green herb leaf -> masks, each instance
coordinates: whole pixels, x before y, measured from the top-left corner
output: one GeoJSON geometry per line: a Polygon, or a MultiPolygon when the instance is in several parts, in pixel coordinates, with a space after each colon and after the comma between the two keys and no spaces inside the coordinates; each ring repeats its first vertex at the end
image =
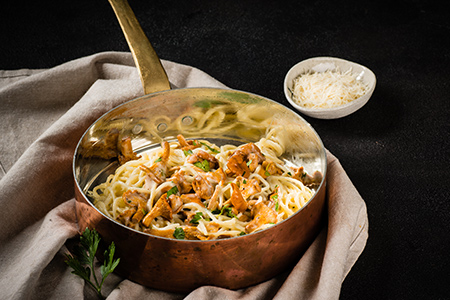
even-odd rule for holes
{"type": "Polygon", "coordinates": [[[80,242],[82,246],[88,252],[83,252],[83,263],[91,265],[93,265],[95,257],[95,254],[97,251],[100,240],[98,233],[94,230],[90,231],[87,227],[84,232],[80,237],[80,242]]]}
{"type": "Polygon", "coordinates": [[[163,161],[162,160],[161,156],[160,158],[157,159],[153,162],[155,163],[163,161]]]}
{"type": "Polygon", "coordinates": [[[275,211],[278,211],[279,209],[279,203],[280,202],[276,201],[275,206],[275,211]]]}
{"type": "Polygon", "coordinates": [[[246,235],[246,233],[244,232],[240,232],[239,235],[240,236],[246,235]]]}
{"type": "Polygon", "coordinates": [[[266,172],[264,173],[266,177],[270,176],[271,175],[268,171],[264,171],[266,172]]]}
{"type": "Polygon", "coordinates": [[[104,259],[105,257],[104,263],[100,268],[100,269],[102,276],[102,285],[103,283],[105,278],[116,268],[120,261],[120,258],[114,260],[115,246],[114,242],[112,242],[104,254],[104,259]]]}
{"type": "Polygon", "coordinates": [[[192,150],[190,149],[186,150],[183,150],[185,156],[188,156],[193,154],[192,150]]]}
{"type": "Polygon", "coordinates": [[[178,189],[177,186],[173,186],[172,188],[168,190],[167,194],[167,198],[169,198],[172,194],[176,194],[178,193],[178,189]]]}
{"type": "Polygon", "coordinates": [[[247,167],[248,165],[249,167],[252,162],[252,160],[250,160],[246,163],[247,167]]]}
{"type": "Polygon", "coordinates": [[[114,259],[115,247],[113,241],[105,252],[105,260],[103,264],[100,268],[100,270],[102,277],[100,283],[98,280],[94,271],[94,265],[95,255],[97,251],[100,240],[98,233],[94,230],[90,230],[87,227],[80,237],[80,244],[75,246],[73,250],[73,255],[66,255],[67,260],[65,261],[67,265],[73,269],[72,273],[82,278],[95,289],[99,297],[103,299],[104,298],[101,292],[102,286],[107,276],[114,271],[114,269],[119,265],[120,259],[114,259]],[[93,280],[91,280],[91,275],[92,273],[93,280]]]}
{"type": "Polygon", "coordinates": [[[208,161],[206,160],[202,160],[204,161],[199,161],[193,164],[197,167],[201,169],[206,172],[209,172],[210,170],[210,166],[208,161]]]}
{"type": "Polygon", "coordinates": [[[215,153],[219,153],[221,152],[211,147],[207,144],[203,142],[199,142],[204,146],[207,147],[207,150],[208,148],[211,152],[215,153]]]}
{"type": "Polygon", "coordinates": [[[70,273],[77,275],[82,278],[86,281],[90,281],[90,273],[91,271],[89,267],[83,267],[83,266],[79,260],[72,256],[68,254],[66,256],[67,260],[65,261],[67,265],[71,267],[74,270],[70,273]]]}
{"type": "Polygon", "coordinates": [[[202,212],[197,212],[193,217],[190,222],[190,223],[194,224],[198,224],[198,222],[201,218],[202,220],[203,214],[202,212]]]}
{"type": "Polygon", "coordinates": [[[222,209],[220,214],[223,215],[227,216],[231,218],[236,217],[236,215],[232,212],[232,208],[227,206],[224,206],[222,209]]]}
{"type": "Polygon", "coordinates": [[[180,227],[176,227],[174,232],[173,235],[176,239],[183,239],[185,238],[185,234],[184,230],[180,227]]]}
{"type": "Polygon", "coordinates": [[[221,210],[217,209],[216,209],[211,213],[218,215],[224,215],[232,218],[237,216],[232,212],[232,208],[226,205],[224,206],[223,206],[221,210]]]}

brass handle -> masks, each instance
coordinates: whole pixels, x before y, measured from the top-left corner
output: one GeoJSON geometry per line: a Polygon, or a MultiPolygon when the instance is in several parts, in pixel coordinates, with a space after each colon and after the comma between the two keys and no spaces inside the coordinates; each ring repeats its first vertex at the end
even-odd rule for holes
{"type": "Polygon", "coordinates": [[[170,84],[166,73],[162,65],[160,60],[139,23],[127,0],[108,0],[115,13],[126,39],[130,49],[141,79],[145,94],[149,94],[155,92],[162,91],[170,89],[170,84]]]}

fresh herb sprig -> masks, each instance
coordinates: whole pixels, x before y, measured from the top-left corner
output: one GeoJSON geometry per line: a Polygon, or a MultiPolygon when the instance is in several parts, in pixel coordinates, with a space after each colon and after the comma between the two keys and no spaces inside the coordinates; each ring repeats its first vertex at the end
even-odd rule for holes
{"type": "Polygon", "coordinates": [[[104,282],[107,276],[114,271],[120,261],[120,258],[114,259],[115,245],[113,241],[104,254],[104,261],[100,268],[100,271],[102,276],[101,281],[98,280],[94,270],[95,255],[97,251],[100,240],[100,237],[95,229],[91,230],[87,227],[80,237],[80,243],[74,247],[73,256],[69,254],[66,255],[67,260],[64,262],[73,269],[72,273],[79,276],[95,289],[100,298],[104,299],[101,290],[104,282]],[[91,272],[92,276],[93,280],[91,280],[91,272]]]}
{"type": "Polygon", "coordinates": [[[176,239],[184,239],[185,237],[185,233],[183,229],[184,228],[178,227],[176,227],[174,232],[173,235],[176,239]]]}
{"type": "Polygon", "coordinates": [[[212,152],[216,154],[219,153],[221,152],[211,147],[207,144],[203,142],[200,142],[200,143],[212,152]]]}
{"type": "Polygon", "coordinates": [[[237,216],[232,212],[232,208],[226,205],[224,206],[223,206],[221,210],[217,209],[211,212],[214,214],[223,215],[233,218],[237,216]]]}
{"type": "Polygon", "coordinates": [[[196,162],[195,161],[194,165],[199,168],[206,172],[209,172],[210,170],[210,166],[208,161],[207,160],[204,160],[196,162]]]}

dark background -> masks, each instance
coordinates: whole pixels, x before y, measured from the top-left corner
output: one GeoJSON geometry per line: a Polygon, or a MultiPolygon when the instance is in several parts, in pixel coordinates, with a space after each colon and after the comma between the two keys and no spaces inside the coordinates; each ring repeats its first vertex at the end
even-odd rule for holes
{"type": "MultiPolygon", "coordinates": [[[[407,0],[403,1],[212,1],[172,1],[128,0],[160,58],[200,68],[229,87],[268,97],[290,107],[284,96],[282,86],[286,71],[299,61],[316,56],[332,56],[346,59],[368,66],[377,75],[377,86],[371,100],[360,110],[350,116],[335,120],[322,120],[305,117],[320,135],[327,149],[337,156],[366,203],[369,217],[369,237],[366,248],[343,283],[341,299],[450,299],[450,195],[449,191],[450,107],[450,13],[440,2],[407,0]]],[[[52,1],[29,2],[15,0],[3,3],[0,9],[0,69],[49,68],[77,58],[104,51],[129,51],[112,9],[106,0],[52,1]]]]}

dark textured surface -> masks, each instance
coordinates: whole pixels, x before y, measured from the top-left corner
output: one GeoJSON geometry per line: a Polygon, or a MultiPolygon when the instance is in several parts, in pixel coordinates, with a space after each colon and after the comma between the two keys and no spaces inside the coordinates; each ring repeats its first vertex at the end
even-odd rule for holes
{"type": "MultiPolygon", "coordinates": [[[[129,1],[150,40],[161,58],[197,67],[232,88],[260,94],[289,106],[283,95],[282,85],[285,74],[291,66],[304,59],[317,56],[335,56],[360,63],[372,69],[377,76],[377,88],[368,104],[351,116],[336,120],[321,120],[305,117],[317,131],[330,151],[337,156],[367,204],[369,217],[369,239],[365,250],[343,283],[341,299],[450,299],[450,195],[449,191],[450,107],[450,14],[439,3],[426,1],[288,1],[129,1]]],[[[55,1],[28,3],[16,0],[1,5],[0,14],[0,69],[47,68],[81,57],[103,51],[129,51],[111,8],[106,0],[55,1]]]]}

